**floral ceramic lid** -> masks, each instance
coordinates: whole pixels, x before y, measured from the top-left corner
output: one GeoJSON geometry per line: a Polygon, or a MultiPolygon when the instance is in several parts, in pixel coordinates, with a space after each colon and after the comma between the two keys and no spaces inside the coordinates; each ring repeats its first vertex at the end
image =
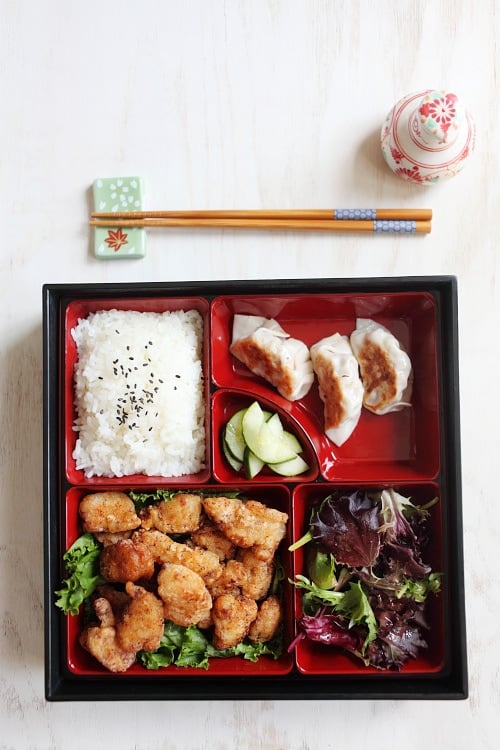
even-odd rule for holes
{"type": "Polygon", "coordinates": [[[447,91],[431,89],[408,95],[399,101],[389,113],[382,128],[381,139],[382,154],[390,168],[403,179],[422,184],[432,184],[443,178],[454,176],[461,170],[474,147],[475,131],[473,120],[461,103],[456,94],[447,91]]]}

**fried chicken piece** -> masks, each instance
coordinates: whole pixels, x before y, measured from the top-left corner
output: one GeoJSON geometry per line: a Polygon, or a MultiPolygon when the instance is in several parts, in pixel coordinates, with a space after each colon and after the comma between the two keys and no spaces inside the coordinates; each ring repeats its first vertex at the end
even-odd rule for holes
{"type": "Polygon", "coordinates": [[[129,539],[132,533],[132,530],[122,532],[95,532],[94,535],[97,540],[105,547],[114,544],[119,541],[125,539],[129,539]]]}
{"type": "Polygon", "coordinates": [[[180,492],[169,499],[144,508],[140,511],[141,524],[144,529],[155,529],[168,534],[181,534],[194,532],[200,526],[202,507],[200,495],[180,492]]]}
{"type": "Polygon", "coordinates": [[[235,553],[236,547],[212,521],[206,518],[203,522],[199,529],[194,532],[191,536],[191,541],[198,546],[211,551],[218,555],[220,561],[228,560],[233,558],[235,553]]]}
{"type": "Polygon", "coordinates": [[[140,520],[135,511],[134,503],[125,493],[118,491],[91,493],[82,499],[79,506],[79,512],[82,519],[84,530],[88,532],[106,532],[113,533],[131,530],[140,526],[140,520]]]}
{"type": "Polygon", "coordinates": [[[235,646],[245,638],[251,624],[257,615],[258,609],[256,602],[252,599],[242,595],[234,596],[226,593],[215,600],[212,610],[212,618],[214,626],[213,644],[216,649],[227,649],[235,646]]]}
{"type": "Polygon", "coordinates": [[[242,584],[242,593],[247,596],[256,600],[263,599],[267,594],[271,585],[274,573],[274,563],[272,559],[269,561],[261,559],[256,553],[256,547],[239,550],[237,554],[237,560],[242,563],[246,571],[245,581],[242,584]]]}
{"type": "Polygon", "coordinates": [[[150,579],[153,575],[155,570],[154,559],[150,548],[142,542],[129,539],[123,539],[109,546],[105,546],[100,555],[100,573],[107,581],[125,583],[129,581],[135,582],[141,579],[150,579]]]}
{"type": "Polygon", "coordinates": [[[210,592],[213,598],[219,597],[224,594],[229,594],[238,595],[242,593],[242,588],[245,584],[247,579],[247,572],[243,563],[236,560],[230,560],[223,566],[221,575],[213,584],[208,586],[210,592]]]}
{"type": "Polygon", "coordinates": [[[121,615],[116,622],[116,630],[117,640],[122,649],[135,653],[140,650],[154,651],[159,647],[164,628],[163,605],[158,597],[131,582],[126,582],[125,589],[130,598],[121,615]]]}
{"type": "Polygon", "coordinates": [[[107,584],[102,584],[96,588],[96,592],[97,597],[105,598],[111,606],[115,620],[120,617],[123,610],[130,600],[129,595],[124,591],[107,584]]]}
{"type": "Polygon", "coordinates": [[[216,554],[208,550],[196,547],[191,547],[186,544],[176,542],[167,535],[155,530],[137,530],[132,537],[133,541],[139,540],[144,543],[150,548],[155,562],[162,564],[169,563],[184,565],[200,575],[206,583],[212,583],[219,577],[222,571],[222,567],[216,554]]]}
{"type": "Polygon", "coordinates": [[[276,633],[281,622],[282,616],[282,609],[280,601],[278,597],[272,595],[266,599],[260,604],[257,616],[250,626],[248,633],[248,637],[252,642],[264,643],[272,639],[276,633]]]}
{"type": "Polygon", "coordinates": [[[201,576],[197,573],[183,565],[168,563],[163,565],[158,574],[158,593],[162,600],[164,618],[178,625],[185,626],[196,625],[200,623],[210,623],[210,612],[212,605],[212,598],[201,576]]]}
{"type": "Polygon", "coordinates": [[[271,560],[280,542],[285,536],[288,517],[286,513],[268,507],[257,501],[250,500],[245,502],[237,499],[224,497],[208,497],[203,500],[204,510],[213,521],[234,544],[240,547],[256,547],[256,552],[262,559],[271,560]]]}
{"type": "Polygon", "coordinates": [[[135,652],[123,648],[118,641],[115,626],[115,617],[110,603],[105,597],[99,597],[94,602],[94,609],[100,622],[99,626],[88,626],[81,632],[79,640],[81,645],[98,661],[111,672],[125,672],[134,662],[136,656],[135,652]]]}

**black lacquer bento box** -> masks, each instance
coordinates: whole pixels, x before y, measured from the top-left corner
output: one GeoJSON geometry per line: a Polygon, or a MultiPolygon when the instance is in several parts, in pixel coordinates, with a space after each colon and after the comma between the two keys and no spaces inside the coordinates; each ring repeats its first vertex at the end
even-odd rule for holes
{"type": "MultiPolygon", "coordinates": [[[[101,700],[260,699],[463,699],[468,696],[463,571],[457,313],[457,285],[454,276],[396,278],[276,280],[109,284],[45,284],[43,290],[44,380],[44,503],[46,698],[52,701],[101,700]],[[281,556],[287,579],[304,571],[304,549],[290,552],[288,546],[305,532],[312,504],[329,493],[346,488],[393,488],[421,504],[438,497],[431,525],[430,563],[442,574],[442,589],[429,608],[428,648],[399,671],[370,669],[337,649],[303,641],[276,660],[264,657],[253,663],[237,658],[214,661],[207,670],[177,667],[151,671],[135,665],[121,675],[104,670],[79,644],[80,617],[66,616],[55,606],[54,595],[64,575],[62,555],[79,534],[78,504],[85,493],[109,489],[138,490],[154,486],[205,491],[235,489],[289,515],[281,556]],[[75,464],[73,372],[77,356],[71,329],[91,312],[114,309],[157,312],[196,309],[204,320],[203,357],[206,410],[206,467],[196,474],[174,478],[137,475],[117,478],[87,477],[75,464]],[[348,335],[358,317],[373,318],[391,330],[409,353],[413,367],[412,407],[380,417],[364,410],[353,436],[339,448],[326,438],[322,424],[323,407],[316,384],[302,400],[286,401],[269,383],[254,375],[229,353],[233,315],[240,313],[276,319],[290,333],[310,346],[333,329],[348,335]],[[309,469],[299,476],[285,477],[265,470],[251,480],[228,466],[221,445],[221,430],[232,414],[256,401],[279,414],[283,424],[300,438],[309,469]]],[[[289,644],[295,636],[301,596],[288,584],[284,596],[284,639],[289,644]]]]}

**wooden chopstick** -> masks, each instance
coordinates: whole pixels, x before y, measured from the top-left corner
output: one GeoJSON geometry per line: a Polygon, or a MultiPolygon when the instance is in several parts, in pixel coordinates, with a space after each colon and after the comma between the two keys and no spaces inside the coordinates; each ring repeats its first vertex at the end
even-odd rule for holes
{"type": "Polygon", "coordinates": [[[404,208],[383,208],[379,209],[302,209],[276,210],[225,210],[157,211],[93,212],[90,216],[94,219],[227,219],[250,219],[297,220],[401,220],[430,221],[432,217],[432,209],[404,208]]]}
{"type": "Polygon", "coordinates": [[[89,222],[90,226],[108,228],[140,228],[163,227],[169,228],[182,227],[276,230],[313,231],[336,232],[355,232],[387,234],[391,233],[406,234],[422,234],[431,232],[431,221],[401,220],[349,220],[315,219],[238,218],[191,218],[155,218],[93,219],[89,222]]]}

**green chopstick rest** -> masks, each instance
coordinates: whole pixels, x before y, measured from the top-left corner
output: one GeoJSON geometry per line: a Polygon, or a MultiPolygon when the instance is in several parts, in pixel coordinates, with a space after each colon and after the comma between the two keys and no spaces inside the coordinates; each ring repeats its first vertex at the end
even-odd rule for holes
{"type": "MultiPolygon", "coordinates": [[[[94,210],[100,212],[111,212],[134,211],[143,209],[144,186],[141,177],[133,177],[99,178],[95,179],[92,186],[94,206],[94,210]]],[[[144,228],[124,227],[94,227],[94,251],[95,257],[103,260],[116,259],[134,259],[146,257],[146,232],[144,228]]]]}

